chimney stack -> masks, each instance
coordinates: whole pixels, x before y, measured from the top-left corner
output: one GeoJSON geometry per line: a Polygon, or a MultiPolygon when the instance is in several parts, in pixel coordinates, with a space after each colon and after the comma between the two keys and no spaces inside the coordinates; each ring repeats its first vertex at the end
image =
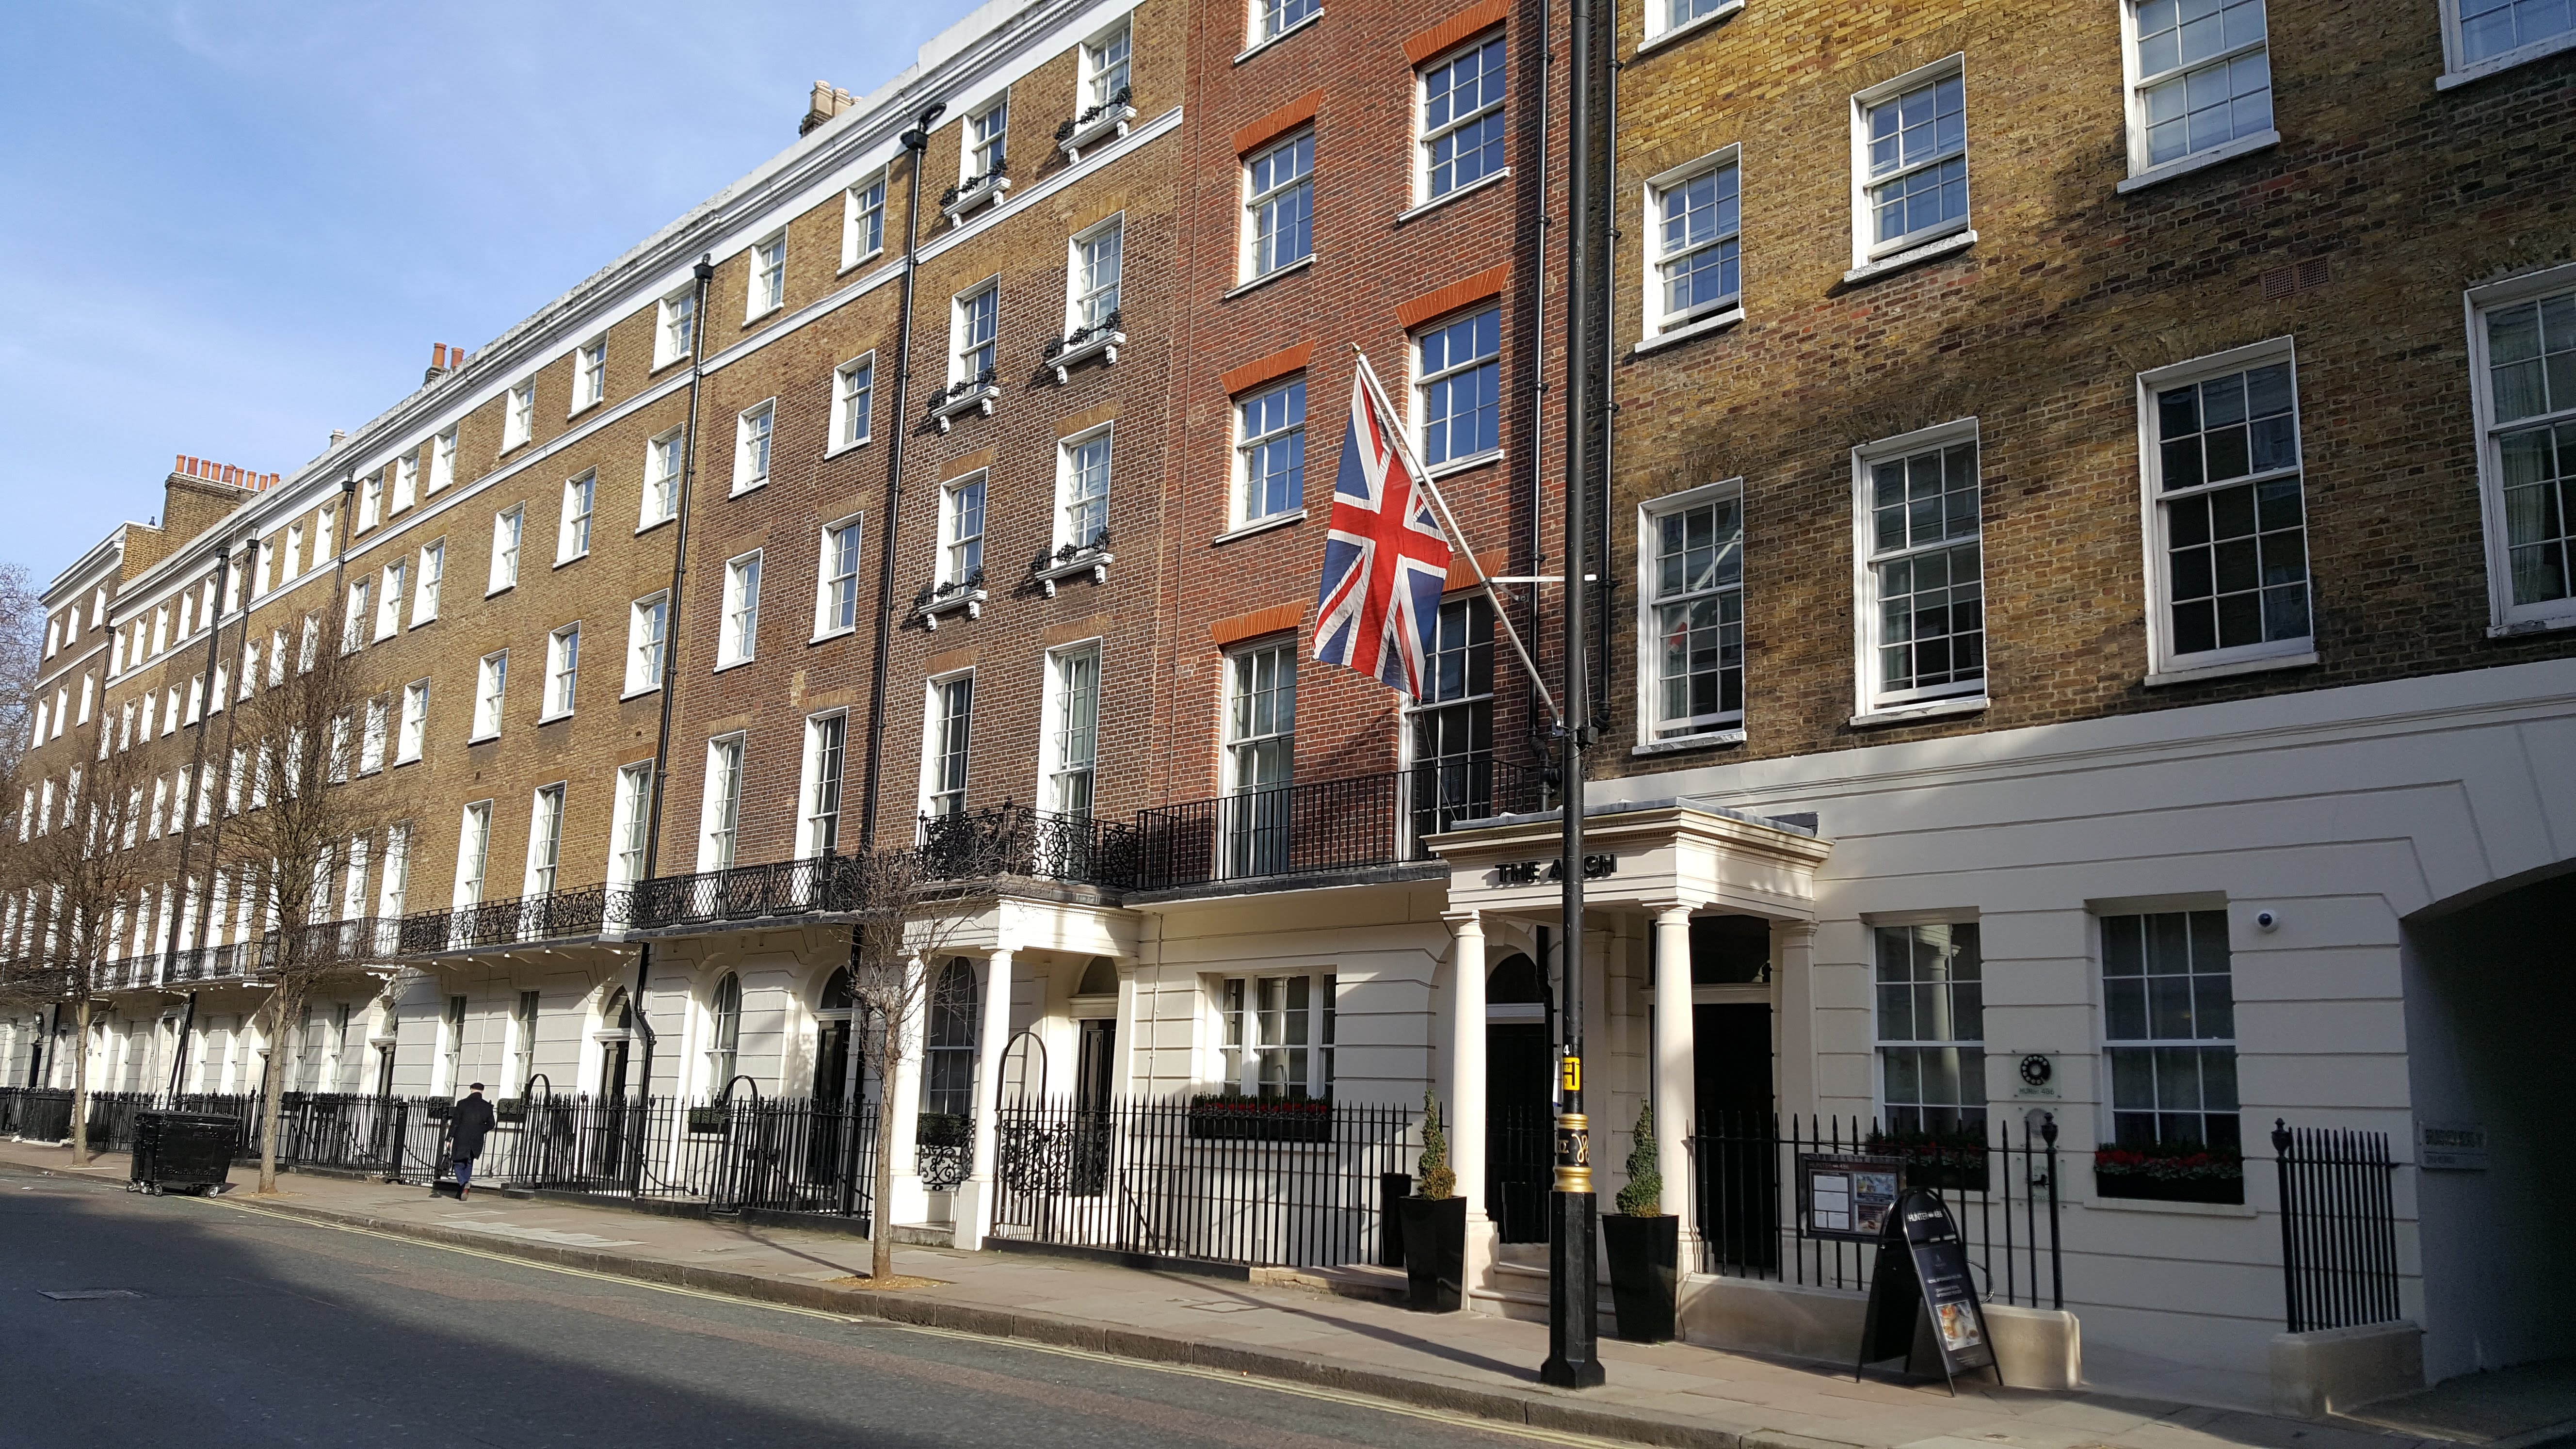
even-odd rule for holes
{"type": "Polygon", "coordinates": [[[334,428],[330,431],[329,440],[329,448],[335,450],[344,444],[348,436],[346,430],[334,428]]]}
{"type": "Polygon", "coordinates": [[[856,101],[848,90],[835,87],[818,79],[813,85],[809,98],[809,108],[799,127],[799,136],[807,134],[835,116],[852,108],[856,101]]]}

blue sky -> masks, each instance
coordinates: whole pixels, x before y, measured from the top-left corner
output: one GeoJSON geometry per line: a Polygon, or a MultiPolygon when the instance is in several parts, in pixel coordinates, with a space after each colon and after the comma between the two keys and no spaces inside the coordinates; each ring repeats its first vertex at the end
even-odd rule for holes
{"type": "Polygon", "coordinates": [[[792,140],[814,79],[864,94],[910,62],[919,44],[969,6],[782,0],[413,0],[409,3],[288,3],[284,0],[6,0],[1,5],[0,262],[17,282],[0,325],[0,556],[47,579],[118,522],[156,514],[171,458],[180,452],[285,473],[322,451],[332,427],[354,427],[416,387],[435,341],[477,347],[792,140]]]}

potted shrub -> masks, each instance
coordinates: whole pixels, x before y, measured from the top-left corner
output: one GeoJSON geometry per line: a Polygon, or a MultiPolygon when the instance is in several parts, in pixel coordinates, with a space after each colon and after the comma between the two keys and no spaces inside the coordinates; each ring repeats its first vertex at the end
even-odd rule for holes
{"type": "Polygon", "coordinates": [[[1466,1200],[1455,1194],[1455,1175],[1448,1163],[1448,1146],[1436,1099],[1426,1090],[1424,1140],[1417,1164],[1418,1193],[1399,1200],[1410,1307],[1426,1311],[1455,1311],[1464,1305],[1463,1272],[1466,1200]]]}
{"type": "Polygon", "coordinates": [[[2104,1146],[2094,1153],[2094,1166],[2097,1195],[2104,1198],[2226,1204],[2241,1204],[2244,1200],[2242,1156],[2234,1150],[2195,1143],[2158,1143],[2133,1146],[2104,1146]]]}
{"type": "Polygon", "coordinates": [[[1617,1337],[1627,1341],[1660,1342],[1674,1337],[1678,1266],[1678,1217],[1662,1212],[1660,1165],[1651,1106],[1643,1104],[1632,1132],[1632,1149],[1627,1160],[1628,1180],[1616,1197],[1617,1212],[1602,1220],[1616,1307],[1617,1337]]]}

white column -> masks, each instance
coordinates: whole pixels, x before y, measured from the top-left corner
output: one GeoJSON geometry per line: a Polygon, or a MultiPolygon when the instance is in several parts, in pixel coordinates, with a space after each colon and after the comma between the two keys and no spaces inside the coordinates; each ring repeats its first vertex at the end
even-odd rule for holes
{"type": "Polygon", "coordinates": [[[908,1046],[889,1083],[882,1078],[883,1064],[880,1060],[880,1109],[894,1114],[889,1152],[892,1158],[890,1202],[884,1206],[896,1224],[919,1224],[928,1217],[927,1195],[918,1172],[917,1131],[921,1096],[928,982],[925,963],[916,954],[906,965],[913,987],[906,993],[911,1006],[900,1034],[908,1046]]]}
{"type": "Polygon", "coordinates": [[[958,1191],[954,1221],[954,1246],[966,1250],[979,1249],[992,1221],[997,1140],[996,1110],[999,1094],[1002,1055],[1010,1040],[1012,951],[996,948],[988,959],[979,1029],[974,1098],[969,1110],[974,1133],[971,1175],[958,1191]]]}
{"type": "MultiPolygon", "coordinates": [[[[1692,1126],[1695,1079],[1695,1046],[1690,943],[1690,908],[1673,904],[1656,910],[1654,1068],[1656,1075],[1656,1139],[1663,1180],[1662,1211],[1681,1217],[1681,1236],[1686,1244],[1696,1244],[1695,1175],[1687,1144],[1692,1126]]],[[[1698,1260],[1695,1249],[1687,1247],[1680,1257],[1686,1271],[1698,1260]]]]}
{"type": "Polygon", "coordinates": [[[1457,1177],[1457,1191],[1468,1200],[1462,1287],[1469,1293],[1486,1286],[1497,1238],[1486,1197],[1487,1115],[1486,1007],[1487,951],[1480,913],[1471,911],[1448,917],[1454,928],[1451,1005],[1452,1033],[1447,1111],[1451,1166],[1457,1177]]]}

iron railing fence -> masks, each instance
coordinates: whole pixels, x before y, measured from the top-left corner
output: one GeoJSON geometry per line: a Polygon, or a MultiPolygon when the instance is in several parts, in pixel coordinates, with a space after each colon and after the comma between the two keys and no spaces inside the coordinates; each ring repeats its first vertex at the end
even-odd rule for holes
{"type": "Polygon", "coordinates": [[[1500,1241],[1508,1243],[1542,1243],[1549,1240],[1549,1209],[1554,1179],[1554,1108],[1543,1102],[1535,1106],[1507,1106],[1489,1112],[1486,1131],[1486,1202],[1500,1241]]]}
{"type": "Polygon", "coordinates": [[[394,951],[406,956],[601,935],[623,922],[624,888],[600,885],[409,914],[396,923],[394,951]]]}
{"type": "Polygon", "coordinates": [[[1299,1101],[1270,1108],[1178,1102],[1065,1103],[1007,1105],[998,1116],[996,1234],[1005,1238],[1154,1255],[1270,1266],[1319,1266],[1376,1261],[1388,1204],[1388,1176],[1410,1173],[1420,1144],[1418,1114],[1406,1105],[1299,1101]]]}
{"type": "Polygon", "coordinates": [[[627,924],[644,929],[793,916],[841,910],[852,893],[844,878],[860,868],[863,857],[827,856],[649,879],[631,887],[626,902],[627,924]]]}
{"type": "Polygon", "coordinates": [[[2293,1333],[2392,1322],[2402,1317],[2393,1196],[2397,1168],[2385,1133],[2311,1128],[2290,1129],[2278,1118],[2271,1134],[2278,1177],[2287,1329],[2293,1333]]]}
{"type": "Polygon", "coordinates": [[[1550,801],[1549,774],[1477,756],[1425,763],[1411,770],[1249,789],[1214,798],[1140,810],[1126,846],[1130,889],[1167,890],[1227,880],[1324,874],[1429,859],[1425,838],[1465,821],[1546,808],[1550,801]]]}
{"type": "Polygon", "coordinates": [[[1087,815],[1047,811],[1006,802],[1001,806],[919,819],[917,848],[923,877],[930,880],[950,881],[1009,875],[1115,887],[1125,885],[1132,872],[1133,827],[1087,815]]]}
{"type": "Polygon", "coordinates": [[[2058,1156],[2053,1121],[2037,1132],[2017,1132],[2009,1120],[1997,1120],[1987,1130],[1932,1138],[1886,1133],[1857,1119],[1741,1112],[1709,1114],[1689,1141],[1696,1211],[1702,1238],[1700,1270],[1711,1274],[1850,1289],[1869,1285],[1876,1245],[1807,1236],[1797,1210],[1796,1159],[1800,1153],[1866,1153],[1903,1158],[1904,1186],[1935,1190],[1956,1219],[1986,1299],[2025,1306],[2063,1308],[2064,1288],[2059,1242],[2058,1156]]]}

